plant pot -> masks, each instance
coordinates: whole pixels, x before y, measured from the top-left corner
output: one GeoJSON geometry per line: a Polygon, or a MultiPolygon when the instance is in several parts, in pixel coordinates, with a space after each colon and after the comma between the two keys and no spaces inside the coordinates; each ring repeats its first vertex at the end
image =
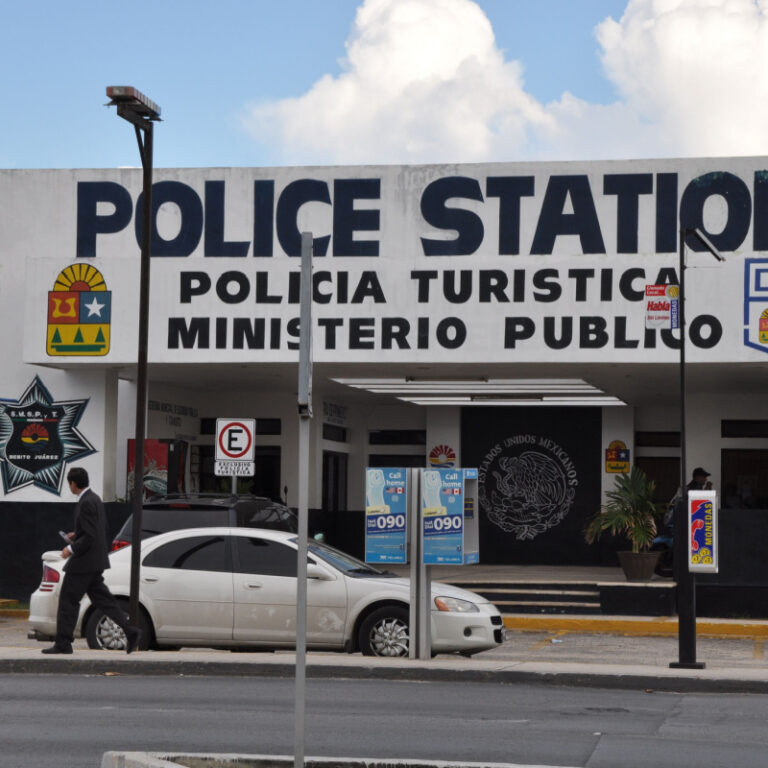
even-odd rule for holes
{"type": "Polygon", "coordinates": [[[636,553],[629,551],[621,551],[617,553],[620,564],[628,581],[647,581],[652,578],[661,552],[644,552],[636,553]]]}

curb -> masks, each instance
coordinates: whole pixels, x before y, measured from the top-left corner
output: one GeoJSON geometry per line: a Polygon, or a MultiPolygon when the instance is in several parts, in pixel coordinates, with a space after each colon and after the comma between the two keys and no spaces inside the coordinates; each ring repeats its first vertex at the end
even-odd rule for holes
{"type": "MultiPolygon", "coordinates": [[[[573,665],[561,671],[549,664],[546,670],[531,670],[504,668],[463,668],[415,666],[409,667],[392,667],[360,665],[309,665],[306,669],[307,679],[334,679],[424,682],[527,684],[627,690],[644,690],[648,692],[715,693],[768,693],[768,681],[735,677],[715,677],[698,670],[689,673],[671,672],[665,668],[657,673],[641,671],[636,672],[620,671],[608,672],[588,669],[574,670],[573,665]]],[[[39,674],[129,676],[222,676],[277,678],[295,678],[295,663],[257,663],[181,661],[137,662],[123,658],[99,660],[46,659],[0,660],[0,674],[39,674]]]]}
{"type": "MultiPolygon", "coordinates": [[[[503,618],[504,626],[509,630],[538,632],[559,631],[578,633],[598,633],[643,636],[669,636],[678,634],[678,617],[661,617],[655,618],[641,617],[633,618],[611,617],[581,617],[549,615],[535,616],[523,615],[507,616],[503,618]]],[[[752,620],[707,619],[697,618],[696,623],[697,636],[714,638],[725,637],[768,638],[768,621],[752,620]]]]}

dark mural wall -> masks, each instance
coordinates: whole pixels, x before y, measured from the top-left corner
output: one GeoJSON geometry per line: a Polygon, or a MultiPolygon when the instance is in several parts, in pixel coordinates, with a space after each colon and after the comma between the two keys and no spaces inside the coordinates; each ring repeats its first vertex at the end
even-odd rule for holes
{"type": "Polygon", "coordinates": [[[601,410],[597,408],[525,408],[473,407],[461,409],[462,465],[479,469],[480,543],[481,562],[488,564],[601,564],[601,547],[586,545],[582,532],[587,518],[599,508],[601,500],[601,410]]]}

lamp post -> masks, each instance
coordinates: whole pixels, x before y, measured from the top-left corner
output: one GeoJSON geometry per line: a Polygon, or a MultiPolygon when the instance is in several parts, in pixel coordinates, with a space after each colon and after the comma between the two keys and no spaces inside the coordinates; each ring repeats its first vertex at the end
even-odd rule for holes
{"type": "Polygon", "coordinates": [[[706,664],[696,661],[696,608],[695,575],[689,571],[687,559],[687,504],[686,483],[687,479],[686,426],[686,396],[685,359],[686,337],[685,295],[685,245],[687,237],[696,238],[719,262],[726,260],[699,228],[681,226],[679,232],[679,303],[680,351],[679,374],[680,396],[680,480],[681,498],[674,513],[674,573],[677,586],[678,634],[679,655],[677,662],[669,663],[672,668],[702,669],[706,664]]]}
{"type": "Polygon", "coordinates": [[[116,105],[118,116],[133,124],[139,149],[143,171],[143,191],[138,334],[137,386],[136,399],[134,481],[132,501],[132,542],[129,610],[131,624],[136,625],[139,619],[139,590],[141,526],[144,489],[143,478],[147,396],[147,363],[152,197],[153,149],[153,123],[160,120],[161,108],[135,88],[128,86],[108,86],[105,93],[111,99],[107,106],[116,105]]]}

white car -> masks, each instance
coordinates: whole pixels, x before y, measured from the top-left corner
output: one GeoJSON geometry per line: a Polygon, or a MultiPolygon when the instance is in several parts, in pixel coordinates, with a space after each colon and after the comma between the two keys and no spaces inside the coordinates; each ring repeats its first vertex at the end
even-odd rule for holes
{"type": "MultiPolygon", "coordinates": [[[[140,598],[143,635],[142,648],[192,646],[277,649],[295,647],[297,543],[294,533],[263,529],[220,527],[176,530],[142,540],[140,598]]],[[[320,542],[309,541],[307,647],[315,650],[360,651],[365,655],[408,656],[410,580],[383,572],[320,542]]],[[[498,646],[505,639],[502,618],[496,607],[475,593],[437,582],[432,584],[431,636],[433,653],[459,652],[469,655],[498,646]]],[[[56,614],[64,562],[56,551],[43,554],[43,581],[31,597],[29,622],[34,635],[43,641],[55,636],[56,614]]],[[[124,632],[83,599],[76,634],[87,637],[90,648],[123,649],[124,632]]],[[[105,583],[126,608],[129,593],[131,546],[110,554],[111,568],[104,572],[105,583]]]]}

